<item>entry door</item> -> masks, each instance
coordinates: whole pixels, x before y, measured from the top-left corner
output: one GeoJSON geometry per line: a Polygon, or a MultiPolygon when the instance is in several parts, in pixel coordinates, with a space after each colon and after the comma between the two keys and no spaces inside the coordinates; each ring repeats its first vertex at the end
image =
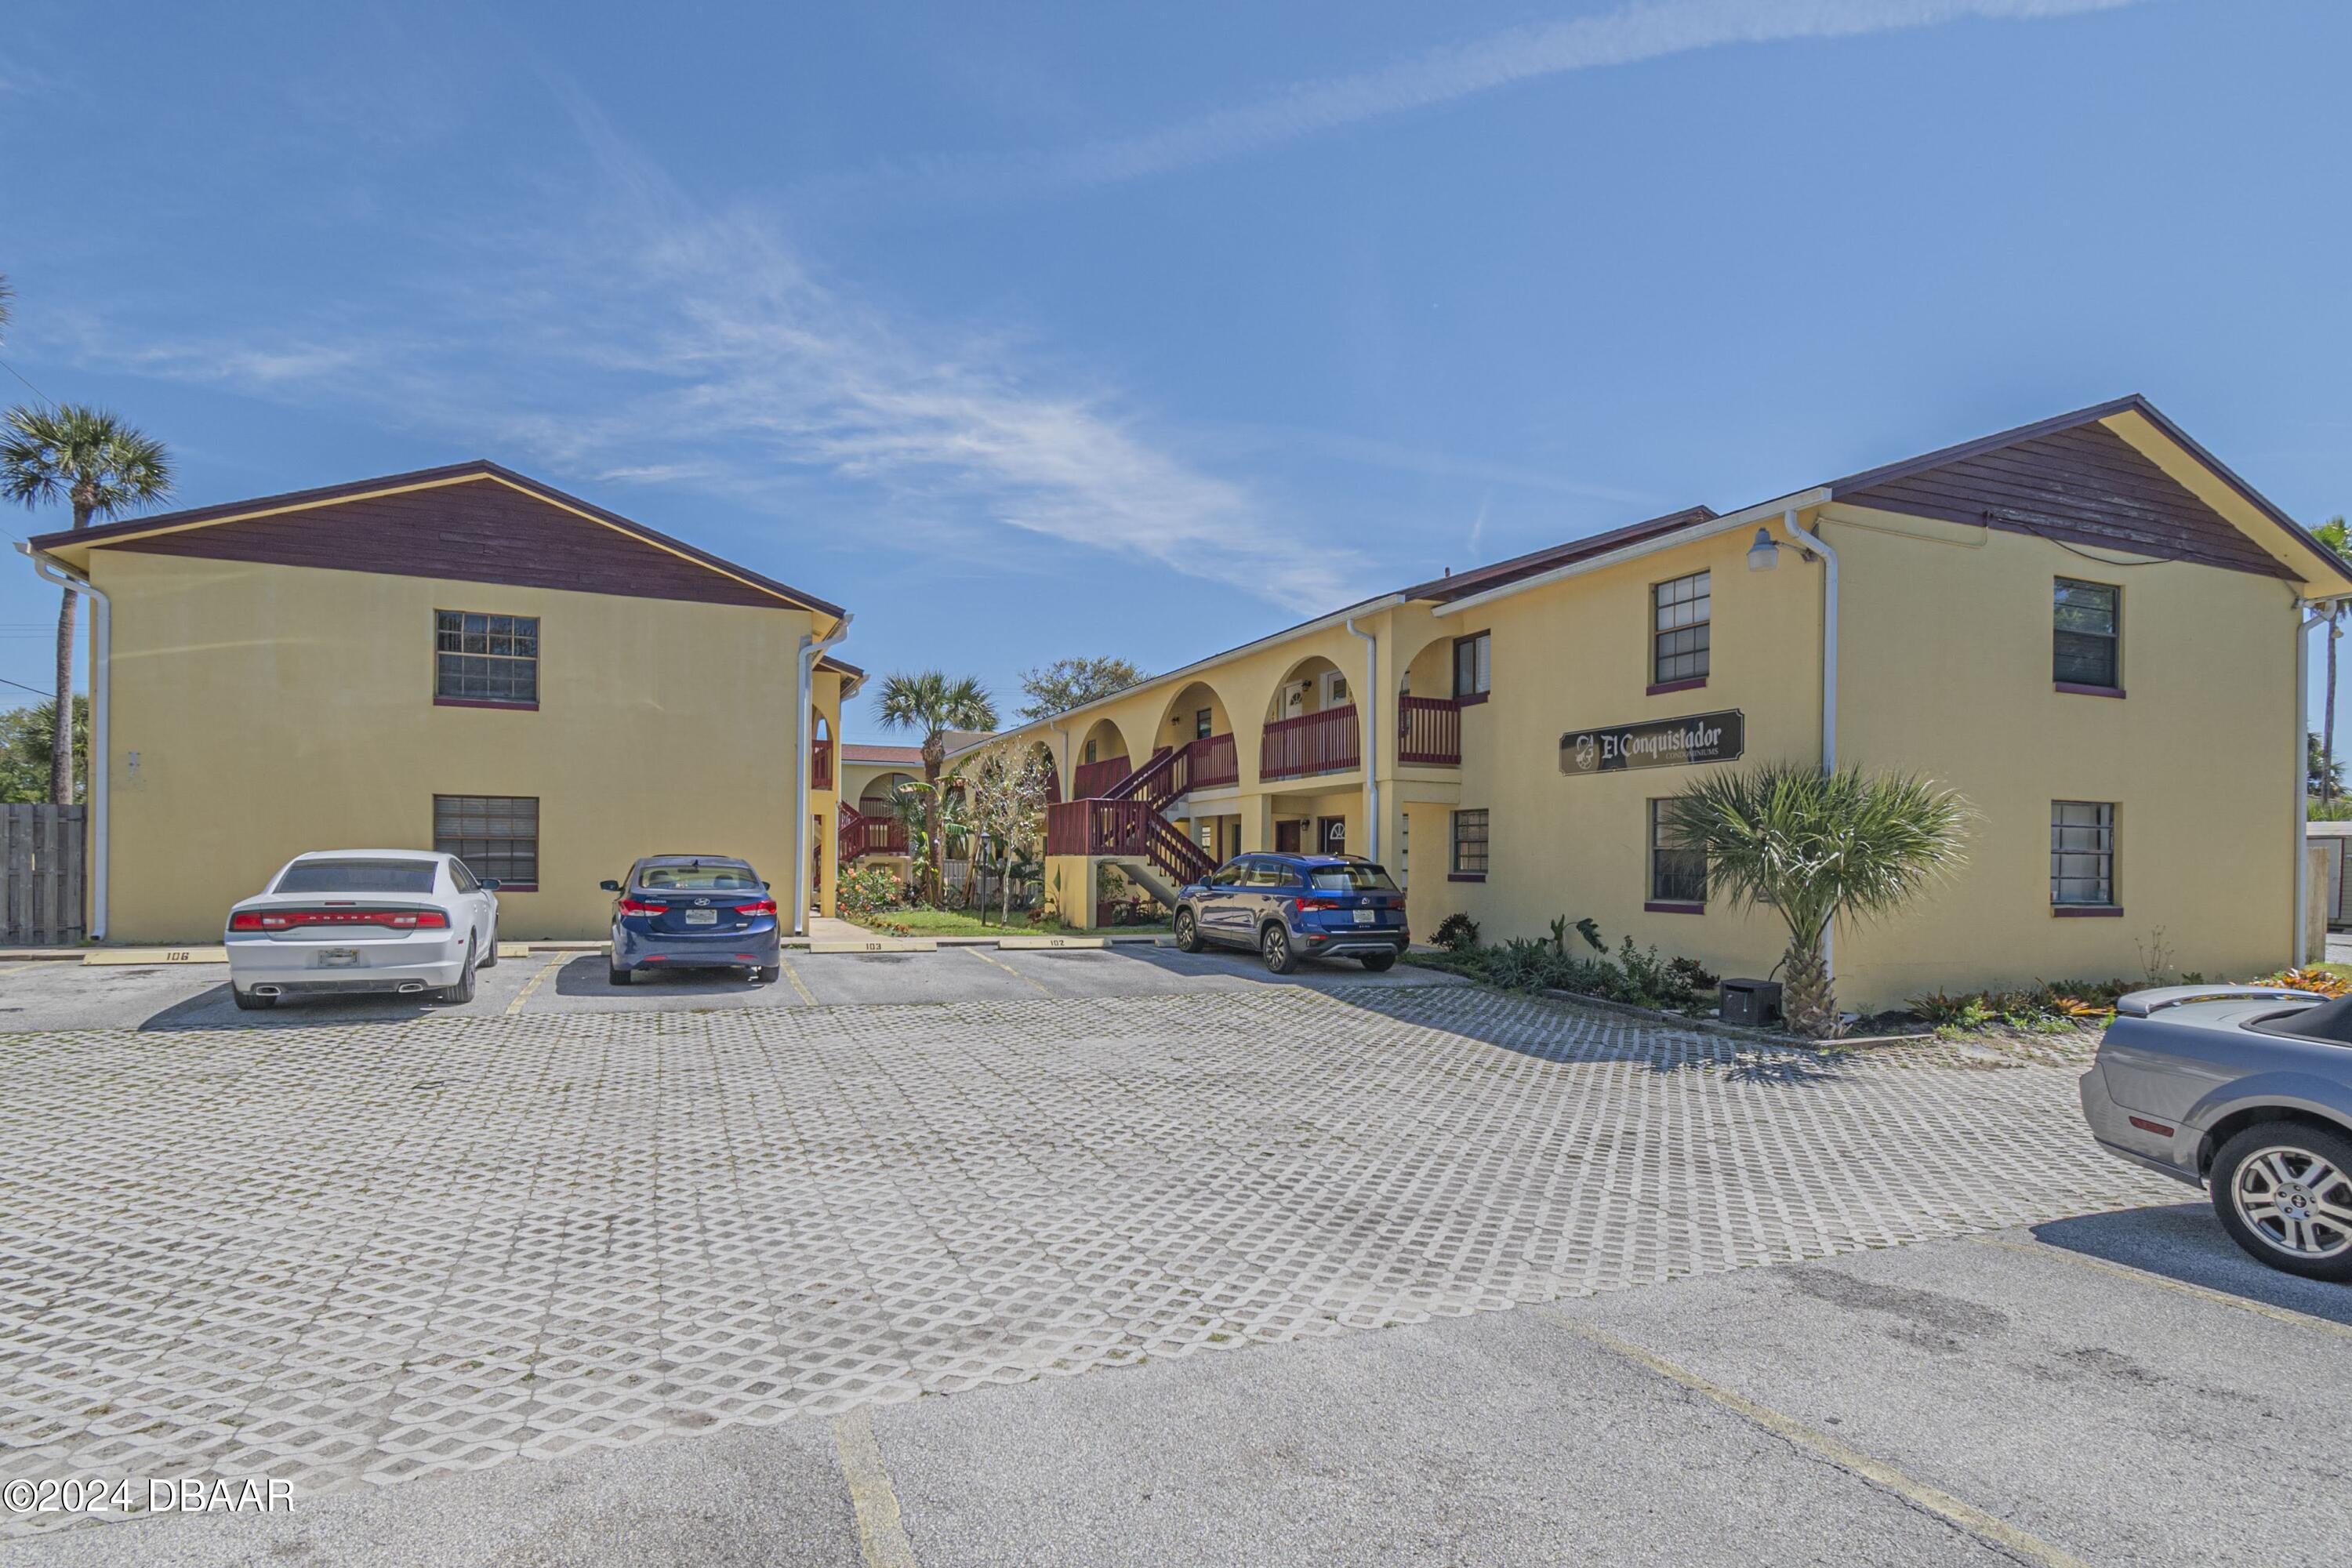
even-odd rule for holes
{"type": "Polygon", "coordinates": [[[1325,816],[1318,819],[1318,853],[1339,855],[1346,853],[1344,816],[1325,816]]]}
{"type": "Polygon", "coordinates": [[[1278,853],[1300,853],[1301,823],[1294,819],[1278,820],[1276,826],[1276,848],[1278,853]]]}

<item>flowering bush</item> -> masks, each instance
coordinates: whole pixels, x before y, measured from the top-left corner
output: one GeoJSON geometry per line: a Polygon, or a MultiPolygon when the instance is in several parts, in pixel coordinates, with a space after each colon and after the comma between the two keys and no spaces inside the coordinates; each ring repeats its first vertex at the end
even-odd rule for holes
{"type": "Polygon", "coordinates": [[[852,869],[841,875],[837,887],[836,908],[841,918],[855,921],[904,907],[904,888],[895,874],[887,868],[875,866],[852,869]]]}

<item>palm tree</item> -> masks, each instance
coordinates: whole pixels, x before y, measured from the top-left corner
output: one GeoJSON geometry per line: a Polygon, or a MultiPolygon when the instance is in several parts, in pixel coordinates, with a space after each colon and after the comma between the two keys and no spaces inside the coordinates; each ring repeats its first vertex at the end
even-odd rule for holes
{"type": "MultiPolygon", "coordinates": [[[[31,508],[64,497],[72,508],[72,528],[81,531],[95,519],[110,519],[132,504],[154,501],[171,491],[171,464],[164,447],[108,413],[76,404],[41,409],[21,406],[9,410],[0,439],[0,494],[31,508]]],[[[56,692],[60,732],[70,695],[78,595],[69,589],[63,592],[56,640],[56,692]]],[[[72,797],[72,748],[58,747],[52,756],[51,795],[54,804],[70,804],[72,797]]],[[[93,758],[92,766],[105,766],[104,758],[93,758]]]]}
{"type": "Polygon", "coordinates": [[[1819,1039],[1835,1035],[1839,1018],[1823,945],[1833,921],[1887,917],[1961,862],[1969,807],[1957,795],[1921,779],[1847,769],[1831,773],[1811,765],[1769,763],[1696,782],[1666,806],[1665,833],[1671,843],[1706,854],[1708,877],[1739,908],[1769,903],[1787,925],[1790,940],[1783,962],[1787,1016],[1797,1032],[1819,1039]]]}
{"type": "Polygon", "coordinates": [[[991,695],[974,677],[950,678],[941,671],[931,670],[910,674],[894,674],[886,679],[877,707],[877,718],[886,728],[922,732],[921,751],[927,790],[923,801],[926,838],[925,859],[933,903],[942,903],[944,840],[940,817],[941,802],[940,779],[946,754],[945,736],[950,731],[991,731],[999,722],[991,695]]]}
{"type": "MultiPolygon", "coordinates": [[[[2340,603],[2329,607],[2326,637],[2326,689],[2321,750],[2321,803],[2324,810],[2334,795],[2337,773],[2334,742],[2337,684],[2337,644],[2341,637],[2345,606],[2340,603]]],[[[2314,535],[2324,547],[2348,563],[2352,563],[2352,531],[2340,515],[2314,530],[2314,535]]]]}

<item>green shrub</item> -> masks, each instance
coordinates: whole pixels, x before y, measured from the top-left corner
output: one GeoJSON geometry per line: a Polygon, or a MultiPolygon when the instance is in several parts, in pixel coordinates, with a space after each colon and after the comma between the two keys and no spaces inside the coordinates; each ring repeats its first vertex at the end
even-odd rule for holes
{"type": "Polygon", "coordinates": [[[1462,952],[1475,949],[1479,939],[1479,925],[1465,912],[1457,911],[1449,915],[1440,923],[1433,938],[1435,944],[1450,952],[1462,952]]]}
{"type": "Polygon", "coordinates": [[[1637,950],[1628,937],[1614,962],[1567,953],[1559,942],[1514,938],[1494,947],[1455,947],[1435,965],[1504,989],[1525,991],[1559,990],[1661,1010],[1694,1011],[1706,1002],[1719,981],[1695,960],[1683,957],[1662,960],[1655,948],[1637,950]]]}

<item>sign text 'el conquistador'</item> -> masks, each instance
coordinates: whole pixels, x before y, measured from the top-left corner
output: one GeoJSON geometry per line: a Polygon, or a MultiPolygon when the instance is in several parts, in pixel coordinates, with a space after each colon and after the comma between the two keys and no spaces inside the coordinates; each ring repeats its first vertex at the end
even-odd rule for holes
{"type": "Polygon", "coordinates": [[[1559,742],[1559,768],[1564,774],[1574,776],[1628,770],[1736,760],[1744,752],[1744,714],[1737,710],[1565,733],[1559,742]]]}

